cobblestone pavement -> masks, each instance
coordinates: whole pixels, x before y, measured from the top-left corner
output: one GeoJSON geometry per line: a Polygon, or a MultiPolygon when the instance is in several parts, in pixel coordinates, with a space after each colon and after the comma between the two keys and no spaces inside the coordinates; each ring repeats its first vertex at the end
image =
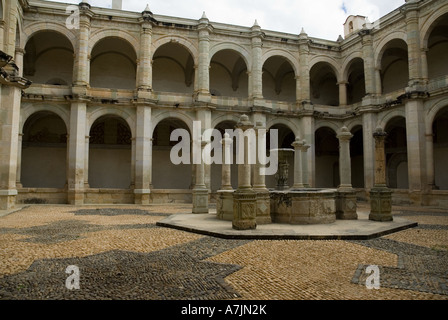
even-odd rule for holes
{"type": "Polygon", "coordinates": [[[157,222],[171,214],[191,212],[191,205],[156,206],[120,206],[82,207],[37,205],[28,207],[0,218],[0,300],[7,300],[132,300],[317,300],[448,300],[448,211],[431,208],[395,208],[395,214],[417,222],[417,227],[375,239],[362,241],[224,240],[156,226],[157,222]],[[70,265],[79,268],[79,289],[69,290],[66,286],[73,273],[66,271],[70,265]],[[368,289],[366,285],[372,277],[367,268],[374,265],[379,272],[379,289],[368,289]]]}

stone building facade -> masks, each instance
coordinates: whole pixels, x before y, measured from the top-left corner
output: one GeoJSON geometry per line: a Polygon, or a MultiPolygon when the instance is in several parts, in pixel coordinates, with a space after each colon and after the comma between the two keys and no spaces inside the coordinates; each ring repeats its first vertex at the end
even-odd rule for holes
{"type": "MultiPolygon", "coordinates": [[[[163,16],[152,13],[148,6],[142,13],[92,7],[86,1],[73,6],[40,0],[0,0],[1,92],[0,96],[1,146],[0,199],[1,209],[8,209],[19,203],[66,203],[70,204],[192,202],[197,165],[187,164],[175,165],[170,162],[170,149],[176,142],[170,140],[170,132],[181,127],[192,133],[194,121],[200,121],[202,128],[233,129],[242,114],[248,115],[251,122],[267,129],[278,129],[280,148],[292,148],[294,141],[305,141],[309,148],[301,166],[306,186],[321,188],[345,187],[357,189],[359,198],[367,198],[374,183],[374,132],[379,126],[388,134],[386,142],[387,182],[396,203],[448,206],[448,59],[448,3],[443,0],[408,0],[399,8],[372,23],[360,16],[350,16],[344,24],[344,36],[334,41],[314,38],[301,31],[299,35],[263,30],[256,21],[251,28],[211,22],[204,14],[197,20],[163,16]]],[[[203,167],[205,184],[212,198],[221,187],[221,166],[213,164],[203,167]]],[[[237,165],[232,165],[232,186],[237,187],[237,165]]],[[[294,159],[290,159],[290,186],[294,184],[294,159]]],[[[267,176],[266,187],[275,187],[275,177],[267,176]]]]}

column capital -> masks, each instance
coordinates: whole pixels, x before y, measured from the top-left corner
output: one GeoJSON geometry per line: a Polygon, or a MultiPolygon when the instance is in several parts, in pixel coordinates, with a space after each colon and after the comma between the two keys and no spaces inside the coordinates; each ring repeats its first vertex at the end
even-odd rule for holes
{"type": "Polygon", "coordinates": [[[301,149],[304,145],[304,141],[302,140],[298,137],[297,137],[295,141],[291,144],[294,148],[295,149],[301,149]]]}
{"type": "Polygon", "coordinates": [[[349,131],[347,127],[343,126],[337,136],[338,139],[341,140],[346,140],[346,141],[350,140],[353,136],[353,134],[349,131]]]}

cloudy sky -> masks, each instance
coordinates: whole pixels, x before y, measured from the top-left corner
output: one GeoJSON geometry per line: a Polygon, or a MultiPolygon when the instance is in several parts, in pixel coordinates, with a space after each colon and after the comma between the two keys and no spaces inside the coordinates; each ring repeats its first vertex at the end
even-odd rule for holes
{"type": "MultiPolygon", "coordinates": [[[[148,3],[151,11],[156,14],[187,18],[198,20],[204,11],[211,22],[219,22],[250,27],[257,20],[262,29],[298,34],[303,26],[308,36],[331,40],[336,40],[340,34],[343,34],[343,25],[348,15],[364,15],[372,22],[404,4],[406,0],[213,0],[123,0],[123,10],[142,12],[148,3]]],[[[92,6],[103,7],[111,7],[112,0],[88,0],[92,6]]],[[[70,3],[78,3],[82,0],[61,0],[57,2],[70,3]]]]}

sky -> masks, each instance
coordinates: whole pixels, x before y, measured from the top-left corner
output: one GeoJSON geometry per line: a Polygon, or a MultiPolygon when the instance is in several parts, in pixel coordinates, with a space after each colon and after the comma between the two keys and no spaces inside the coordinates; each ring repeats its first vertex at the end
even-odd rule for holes
{"type": "MultiPolygon", "coordinates": [[[[249,27],[253,25],[256,19],[262,29],[283,32],[293,34],[299,34],[302,28],[311,37],[329,40],[337,40],[338,36],[344,34],[343,25],[349,15],[358,15],[367,16],[371,23],[404,4],[406,0],[212,0],[123,0],[123,10],[138,12],[142,12],[148,3],[151,11],[155,14],[199,20],[204,10],[210,22],[217,22],[249,27]]],[[[92,6],[110,8],[113,0],[88,0],[92,6]]],[[[78,4],[82,0],[58,0],[58,2],[78,4]]]]}

